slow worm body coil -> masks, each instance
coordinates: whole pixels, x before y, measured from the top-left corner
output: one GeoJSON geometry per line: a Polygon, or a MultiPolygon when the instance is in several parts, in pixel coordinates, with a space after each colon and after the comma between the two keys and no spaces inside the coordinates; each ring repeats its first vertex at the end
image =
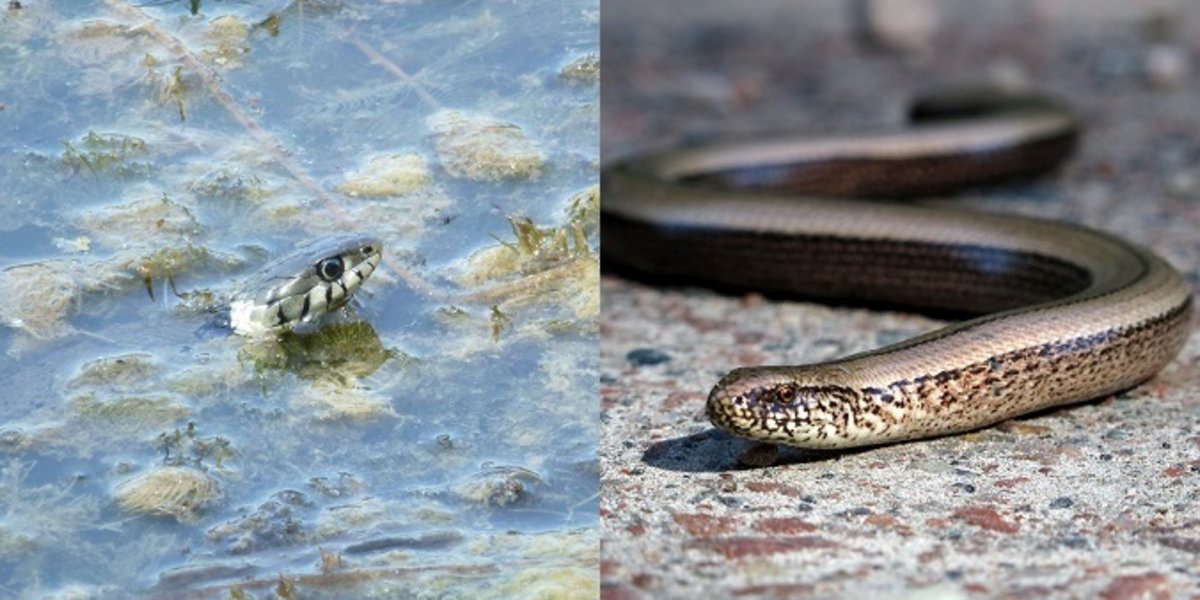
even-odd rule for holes
{"type": "Polygon", "coordinates": [[[839,448],[897,442],[975,429],[1038,410],[1095,398],[1128,388],[1150,378],[1176,355],[1190,331],[1192,296],[1186,280],[1159,256],[1117,237],[1081,226],[1030,218],[909,205],[830,199],[845,196],[910,196],[1048,172],[1072,151],[1078,125],[1067,110],[1040,98],[950,94],[917,104],[913,115],[928,123],[901,133],[818,139],[782,139],[703,147],[624,161],[603,173],[603,258],[649,276],[780,295],[846,300],[964,314],[975,317],[898,344],[816,365],[737,367],[715,384],[705,407],[713,425],[732,434],[765,442],[812,448],[839,448]]]}

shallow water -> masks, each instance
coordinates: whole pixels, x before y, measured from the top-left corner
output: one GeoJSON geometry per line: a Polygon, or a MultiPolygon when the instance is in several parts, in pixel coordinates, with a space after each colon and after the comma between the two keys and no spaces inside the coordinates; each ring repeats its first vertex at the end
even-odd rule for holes
{"type": "Polygon", "coordinates": [[[0,596],[67,592],[101,598],[136,591],[167,596],[298,590],[315,595],[470,594],[534,590],[591,597],[598,591],[595,224],[583,201],[597,173],[597,78],[585,67],[596,52],[597,6],[592,2],[172,2],[137,5],[115,0],[99,5],[33,2],[0,12],[0,285],[6,291],[0,317],[0,496],[0,596]],[[385,243],[384,265],[359,293],[354,307],[315,333],[255,341],[228,334],[213,317],[240,280],[305,239],[350,230],[371,231],[385,243]]]}

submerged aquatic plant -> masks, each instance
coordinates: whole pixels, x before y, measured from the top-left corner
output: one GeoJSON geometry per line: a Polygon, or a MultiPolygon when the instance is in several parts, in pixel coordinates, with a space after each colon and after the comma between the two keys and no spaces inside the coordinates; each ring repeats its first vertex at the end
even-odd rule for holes
{"type": "Polygon", "coordinates": [[[524,467],[509,465],[486,465],[482,470],[472,475],[460,484],[455,491],[460,497],[469,502],[484,507],[503,508],[531,501],[531,495],[535,489],[545,484],[543,478],[537,473],[524,467]]]}
{"type": "MultiPolygon", "coordinates": [[[[31,338],[44,340],[59,337],[73,331],[66,321],[68,316],[81,305],[86,295],[113,289],[122,284],[122,276],[106,266],[79,259],[53,259],[34,263],[12,266],[0,271],[0,285],[9,295],[7,301],[0,304],[0,323],[20,330],[31,338]]],[[[133,280],[126,276],[125,282],[133,280]]]]}
{"type": "Polygon", "coordinates": [[[460,280],[464,285],[475,287],[485,284],[548,272],[578,259],[590,259],[594,253],[591,246],[598,221],[599,192],[597,186],[593,186],[572,197],[568,202],[566,219],[561,224],[540,226],[527,216],[507,216],[514,241],[507,241],[494,236],[500,246],[484,249],[472,255],[460,280]]]}
{"type": "Polygon", "coordinates": [[[455,111],[441,111],[428,118],[428,125],[433,132],[434,142],[443,168],[453,177],[481,181],[533,179],[540,174],[544,161],[541,151],[518,125],[479,115],[468,115],[455,111]]]}
{"type": "Polygon", "coordinates": [[[69,547],[82,532],[93,529],[111,529],[111,526],[99,524],[101,501],[93,496],[79,494],[73,487],[73,483],[58,485],[49,484],[31,487],[25,485],[26,479],[36,464],[13,459],[0,469],[0,561],[16,558],[36,550],[69,547]]]}
{"type": "Polygon", "coordinates": [[[338,421],[367,422],[398,417],[389,398],[358,383],[355,378],[346,376],[333,376],[316,379],[304,387],[291,398],[290,405],[294,413],[318,422],[334,422],[338,421]]]}
{"type": "Polygon", "coordinates": [[[400,196],[420,190],[430,185],[432,181],[428,167],[423,157],[415,152],[386,154],[373,157],[359,170],[351,174],[338,186],[338,190],[350,196],[361,197],[377,197],[400,196]]]}
{"type": "Polygon", "coordinates": [[[171,466],[191,466],[202,471],[208,469],[204,464],[204,459],[212,459],[214,471],[222,472],[226,470],[225,461],[235,458],[238,454],[227,437],[219,436],[202,437],[197,434],[197,427],[195,421],[189,421],[184,429],[177,428],[171,433],[161,432],[156,440],[156,446],[163,454],[163,464],[171,466]]]}
{"type": "Polygon", "coordinates": [[[513,242],[496,237],[498,245],[478,251],[470,257],[464,270],[458,277],[460,283],[475,290],[462,296],[461,300],[491,303],[489,328],[494,341],[506,331],[514,328],[518,308],[543,307],[551,316],[527,331],[534,333],[553,333],[594,328],[594,317],[599,313],[599,260],[593,248],[598,223],[599,187],[592,186],[574,195],[568,202],[565,221],[557,225],[543,226],[526,217],[508,216],[513,242]]]}
{"type": "Polygon", "coordinates": [[[599,53],[591,52],[582,55],[576,58],[562,68],[559,73],[560,77],[565,80],[576,83],[595,83],[599,81],[601,64],[599,53]]]}
{"type": "Polygon", "coordinates": [[[218,481],[200,470],[184,467],[163,466],[150,469],[120,483],[114,490],[114,499],[126,511],[154,516],[167,516],[184,523],[196,522],[201,510],[219,500],[222,495],[218,481]]]}
{"type": "Polygon", "coordinates": [[[64,150],[60,159],[63,165],[76,171],[86,170],[95,176],[108,171],[120,176],[134,176],[147,174],[151,166],[147,163],[134,161],[137,158],[144,158],[147,154],[146,141],[138,137],[117,133],[98,133],[90,131],[77,142],[63,141],[64,150]]]}

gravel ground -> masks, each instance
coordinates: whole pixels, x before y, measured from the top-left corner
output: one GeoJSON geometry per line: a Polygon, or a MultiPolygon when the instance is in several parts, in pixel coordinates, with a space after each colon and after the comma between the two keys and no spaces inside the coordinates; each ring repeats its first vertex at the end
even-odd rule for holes
{"type": "MultiPolygon", "coordinates": [[[[889,343],[938,327],[940,322],[921,316],[723,295],[700,289],[654,288],[607,273],[602,282],[602,593],[606,598],[723,596],[778,597],[1009,597],[1200,598],[1200,337],[1194,335],[1178,358],[1151,382],[1121,395],[1013,421],[972,434],[846,453],[784,452],[775,466],[748,469],[738,459],[750,445],[712,429],[702,412],[710,386],[733,365],[819,361],[889,343]]],[[[964,0],[900,3],[806,3],[760,0],[733,11],[723,1],[653,2],[605,0],[602,17],[602,146],[605,158],[686,141],[775,130],[849,131],[898,126],[907,98],[930,85],[987,79],[1046,89],[1076,106],[1088,130],[1079,151],[1062,172],[1044,180],[952,200],[971,207],[1058,218],[1112,231],[1155,249],[1197,283],[1200,275],[1200,3],[1060,0],[979,3],[964,0]]]]}

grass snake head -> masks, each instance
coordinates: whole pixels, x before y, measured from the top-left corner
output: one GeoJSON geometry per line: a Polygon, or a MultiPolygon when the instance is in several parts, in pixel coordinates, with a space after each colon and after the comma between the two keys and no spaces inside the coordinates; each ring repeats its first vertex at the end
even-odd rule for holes
{"type": "Polygon", "coordinates": [[[361,234],[348,234],[320,238],[305,244],[293,252],[270,263],[247,281],[240,291],[235,294],[230,305],[230,323],[235,332],[242,335],[252,335],[292,328],[334,311],[343,306],[380,264],[382,256],[382,243],[377,237],[361,234]]]}

